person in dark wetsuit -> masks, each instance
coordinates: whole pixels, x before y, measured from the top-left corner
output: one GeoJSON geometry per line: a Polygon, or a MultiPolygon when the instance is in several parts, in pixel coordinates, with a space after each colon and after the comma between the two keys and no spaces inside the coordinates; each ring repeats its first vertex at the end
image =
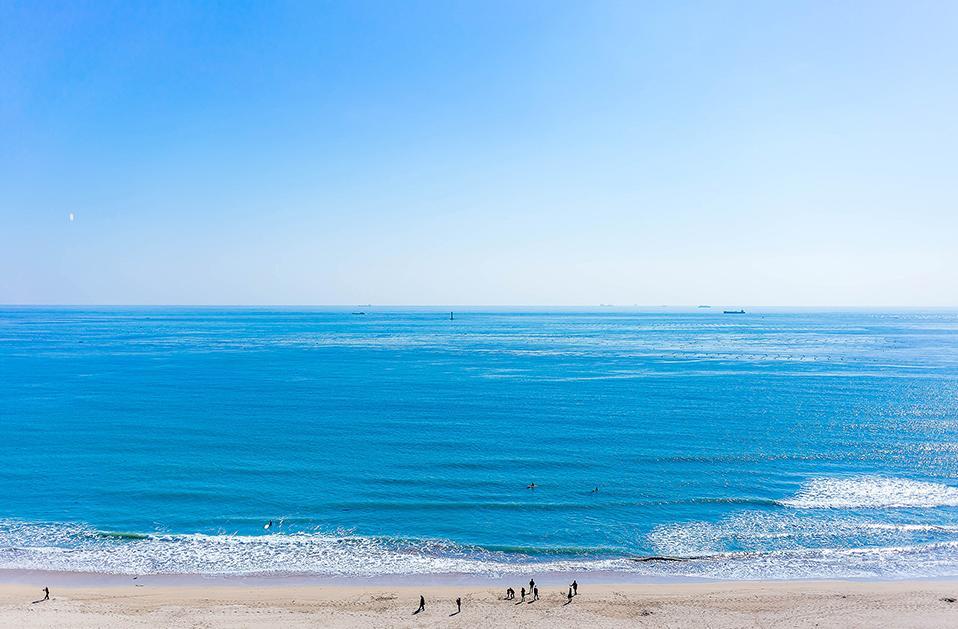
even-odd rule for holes
{"type": "Polygon", "coordinates": [[[524,601],[526,596],[526,590],[523,586],[523,588],[521,588],[521,597],[520,602],[524,601]]]}
{"type": "Polygon", "coordinates": [[[534,579],[530,579],[529,586],[530,593],[535,587],[535,583],[534,579]]]}
{"type": "Polygon", "coordinates": [[[515,592],[513,588],[509,587],[506,592],[506,600],[514,600],[515,596],[515,592]]]}
{"type": "Polygon", "coordinates": [[[576,580],[574,580],[571,585],[573,594],[574,596],[577,595],[577,587],[578,585],[576,580]]]}
{"type": "Polygon", "coordinates": [[[539,596],[538,589],[539,588],[535,587],[533,589],[533,601],[539,600],[539,596]]]}
{"type": "Polygon", "coordinates": [[[461,613],[461,598],[457,597],[456,601],[457,607],[457,614],[460,613],[461,613]]]}
{"type": "Polygon", "coordinates": [[[425,600],[423,595],[421,595],[420,598],[420,603],[419,607],[415,613],[419,613],[424,611],[425,609],[425,600]]]}

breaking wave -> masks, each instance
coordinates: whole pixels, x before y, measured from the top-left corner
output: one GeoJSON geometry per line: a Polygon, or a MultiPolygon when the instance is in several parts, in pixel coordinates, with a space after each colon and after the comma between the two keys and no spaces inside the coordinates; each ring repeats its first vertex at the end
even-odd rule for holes
{"type": "MultiPolygon", "coordinates": [[[[533,562],[531,558],[521,554],[496,552],[440,540],[409,540],[348,535],[331,535],[318,532],[264,535],[148,534],[103,532],[81,524],[5,522],[0,533],[0,569],[37,569],[72,572],[92,572],[114,574],[195,574],[220,575],[295,574],[345,576],[371,576],[389,574],[433,574],[437,573],[498,574],[518,570],[522,564],[533,562]]],[[[571,559],[539,562],[545,569],[560,571],[583,569],[612,569],[615,560],[579,561],[571,559]]]]}
{"type": "MultiPolygon", "coordinates": [[[[389,575],[458,574],[494,577],[503,575],[554,572],[603,571],[658,578],[772,579],[795,578],[898,578],[958,575],[958,541],[910,544],[872,548],[810,548],[788,547],[772,550],[717,551],[708,544],[709,535],[718,540],[722,535],[703,525],[679,525],[658,529],[650,536],[660,549],[678,554],[660,557],[617,556],[570,558],[488,550],[436,540],[407,540],[318,533],[258,535],[151,534],[104,532],[79,524],[5,522],[0,533],[0,568],[117,574],[300,575],[359,577],[389,575]]],[[[902,534],[910,525],[883,533],[886,543],[921,539],[902,534]]],[[[724,524],[725,535],[744,521],[730,521],[724,524]]],[[[788,534],[786,522],[768,534],[788,534]]],[[[764,527],[761,519],[750,524],[752,534],[764,527]]],[[[916,534],[927,527],[916,527],[916,534]]]]}
{"type": "Polygon", "coordinates": [[[931,508],[945,506],[958,506],[958,488],[942,484],[887,477],[856,477],[852,478],[818,478],[808,481],[794,497],[779,502],[782,506],[804,509],[909,508],[931,508]]]}

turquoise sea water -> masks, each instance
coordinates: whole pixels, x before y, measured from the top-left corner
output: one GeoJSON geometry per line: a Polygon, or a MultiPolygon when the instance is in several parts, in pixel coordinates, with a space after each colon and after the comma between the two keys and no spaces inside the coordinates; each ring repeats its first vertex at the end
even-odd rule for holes
{"type": "Polygon", "coordinates": [[[453,321],[443,309],[314,309],[128,308],[5,308],[0,319],[0,567],[131,573],[271,573],[362,575],[453,572],[491,574],[536,570],[600,569],[654,575],[756,578],[831,576],[937,576],[958,574],[958,314],[951,312],[753,312],[733,316],[712,310],[460,310],[453,321]],[[677,556],[685,561],[634,561],[652,555],[677,556]]]}

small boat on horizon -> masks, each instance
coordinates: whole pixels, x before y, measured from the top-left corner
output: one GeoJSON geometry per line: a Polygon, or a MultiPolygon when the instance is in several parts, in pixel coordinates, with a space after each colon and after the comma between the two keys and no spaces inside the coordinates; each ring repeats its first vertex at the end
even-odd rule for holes
{"type": "Polygon", "coordinates": [[[724,309],[723,314],[745,314],[744,308],[739,310],[725,310],[724,309]]]}

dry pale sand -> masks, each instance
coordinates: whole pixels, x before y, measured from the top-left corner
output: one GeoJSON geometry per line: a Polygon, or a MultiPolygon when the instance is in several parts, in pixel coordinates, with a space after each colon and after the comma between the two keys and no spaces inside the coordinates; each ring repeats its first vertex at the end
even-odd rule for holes
{"type": "Polygon", "coordinates": [[[557,585],[540,589],[541,601],[518,605],[501,599],[502,591],[490,587],[384,586],[365,587],[313,585],[290,587],[234,585],[219,585],[51,587],[53,600],[31,605],[39,592],[38,585],[0,585],[0,627],[202,627],[206,628],[269,627],[545,627],[715,627],[958,627],[958,582],[907,581],[899,582],[806,582],[588,585],[587,576],[571,605],[565,605],[565,592],[557,585]],[[427,609],[423,614],[413,615],[420,591],[427,597],[427,609]],[[463,597],[463,613],[453,616],[455,596],[463,597]]]}

